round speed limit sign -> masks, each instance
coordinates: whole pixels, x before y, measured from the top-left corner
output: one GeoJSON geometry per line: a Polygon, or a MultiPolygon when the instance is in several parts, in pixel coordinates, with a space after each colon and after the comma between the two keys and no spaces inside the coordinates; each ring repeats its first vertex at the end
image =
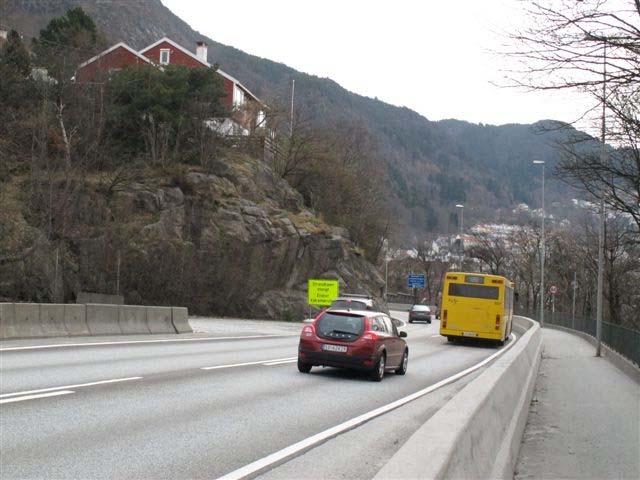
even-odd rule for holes
{"type": "Polygon", "coordinates": [[[549,290],[550,294],[553,295],[557,294],[558,290],[556,286],[554,285],[552,285],[549,290]]]}

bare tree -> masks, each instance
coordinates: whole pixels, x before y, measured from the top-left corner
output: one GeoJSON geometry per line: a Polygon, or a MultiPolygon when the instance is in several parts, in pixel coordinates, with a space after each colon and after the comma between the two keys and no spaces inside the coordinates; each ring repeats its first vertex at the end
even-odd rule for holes
{"type": "Polygon", "coordinates": [[[498,275],[503,275],[508,274],[506,270],[510,257],[510,253],[503,238],[499,237],[494,237],[486,233],[478,233],[474,235],[474,242],[466,251],[467,256],[474,258],[480,261],[481,265],[486,266],[491,274],[498,275]]]}
{"type": "Polygon", "coordinates": [[[603,199],[612,209],[631,215],[640,230],[640,156],[638,150],[640,135],[640,119],[638,109],[640,82],[640,0],[627,0],[615,3],[598,0],[556,0],[549,2],[531,1],[523,2],[530,16],[530,27],[512,34],[508,55],[521,61],[521,68],[511,73],[512,85],[532,90],[574,90],[586,92],[594,98],[594,106],[584,113],[584,117],[600,115],[599,105],[604,105],[607,117],[606,130],[601,133],[619,149],[602,156],[594,150],[593,137],[572,138],[569,146],[563,149],[566,156],[557,169],[561,179],[584,190],[597,199],[603,199]]]}

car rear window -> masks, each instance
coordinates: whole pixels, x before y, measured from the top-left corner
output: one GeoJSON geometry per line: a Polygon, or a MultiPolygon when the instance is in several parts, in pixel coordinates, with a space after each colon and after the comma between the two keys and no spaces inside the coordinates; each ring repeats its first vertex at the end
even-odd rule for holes
{"type": "Polygon", "coordinates": [[[363,316],[344,315],[327,312],[319,319],[316,328],[317,334],[322,337],[340,340],[354,340],[362,334],[363,330],[363,316]]]}
{"type": "Polygon", "coordinates": [[[495,300],[499,298],[499,287],[464,284],[451,283],[449,285],[448,294],[452,296],[485,299],[491,299],[495,300]]]}
{"type": "Polygon", "coordinates": [[[367,309],[366,303],[355,300],[336,300],[332,303],[331,308],[336,309],[342,309],[363,310],[367,309]]]}
{"type": "Polygon", "coordinates": [[[412,310],[415,311],[420,311],[424,312],[429,311],[429,307],[421,305],[415,305],[412,310]]]}

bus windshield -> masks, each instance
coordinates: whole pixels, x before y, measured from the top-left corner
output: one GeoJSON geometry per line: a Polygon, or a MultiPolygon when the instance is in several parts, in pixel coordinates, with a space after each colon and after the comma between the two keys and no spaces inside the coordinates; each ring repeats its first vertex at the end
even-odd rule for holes
{"type": "Polygon", "coordinates": [[[471,285],[465,284],[452,283],[449,284],[448,295],[452,296],[472,298],[487,299],[497,300],[499,297],[499,288],[494,286],[471,285]]]}

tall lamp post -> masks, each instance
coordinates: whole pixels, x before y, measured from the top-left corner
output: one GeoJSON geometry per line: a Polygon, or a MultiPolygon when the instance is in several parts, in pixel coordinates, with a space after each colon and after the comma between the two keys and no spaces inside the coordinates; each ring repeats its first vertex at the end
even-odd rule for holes
{"type": "Polygon", "coordinates": [[[545,194],[545,161],[539,160],[534,160],[532,164],[542,165],[542,210],[541,233],[541,265],[540,298],[540,324],[542,328],[544,325],[544,304],[545,292],[544,277],[545,255],[545,200],[544,202],[545,194]]]}
{"type": "MultiPolygon", "coordinates": [[[[604,248],[605,212],[605,201],[604,203],[605,189],[602,185],[601,190],[599,231],[598,242],[598,261],[597,284],[596,315],[596,357],[601,357],[601,344],[603,313],[603,286],[604,264],[604,248]]],[[[607,45],[606,40],[603,43],[603,77],[602,94],[601,141],[601,162],[604,166],[606,159],[606,95],[607,71],[607,45]]]]}
{"type": "Polygon", "coordinates": [[[463,231],[463,219],[464,205],[460,204],[456,204],[455,207],[460,210],[459,225],[460,250],[459,254],[460,264],[460,270],[464,269],[463,268],[463,241],[462,237],[463,231]]]}

